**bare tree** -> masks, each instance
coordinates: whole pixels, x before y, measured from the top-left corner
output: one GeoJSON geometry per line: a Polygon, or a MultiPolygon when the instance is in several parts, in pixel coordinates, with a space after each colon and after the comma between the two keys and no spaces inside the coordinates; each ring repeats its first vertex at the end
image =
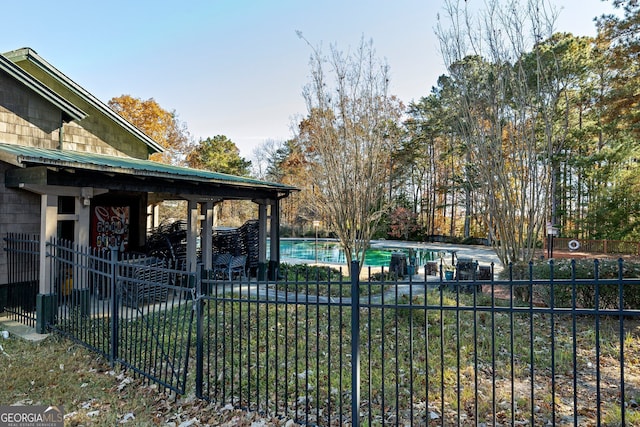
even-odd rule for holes
{"type": "Polygon", "coordinates": [[[553,131],[545,122],[551,107],[555,109],[554,100],[541,95],[545,84],[538,62],[534,61],[535,67],[527,69],[526,62],[521,60],[535,45],[552,36],[555,13],[545,0],[530,0],[522,2],[515,0],[487,0],[485,8],[476,19],[458,0],[445,0],[447,25],[439,24],[436,32],[440,40],[442,54],[459,93],[459,132],[467,142],[472,163],[481,181],[481,195],[484,206],[483,218],[500,260],[504,263],[533,259],[536,242],[548,214],[550,190],[550,152],[545,143],[551,136],[541,137],[538,128],[548,133],[553,131]]]}
{"type": "Polygon", "coordinates": [[[277,141],[272,139],[268,139],[252,150],[252,176],[259,179],[266,180],[269,178],[269,171],[277,161],[277,155],[284,143],[281,141],[277,141]]]}
{"type": "Polygon", "coordinates": [[[314,189],[314,204],[331,229],[335,231],[344,248],[349,269],[353,260],[359,260],[362,267],[366,249],[387,206],[386,191],[392,166],[392,154],[396,149],[399,142],[398,126],[402,109],[401,103],[389,93],[389,66],[377,59],[371,41],[367,42],[363,39],[355,52],[345,53],[332,46],[328,57],[324,56],[319,48],[311,47],[311,80],[303,92],[309,114],[300,124],[298,137],[308,158],[309,175],[314,189]]]}

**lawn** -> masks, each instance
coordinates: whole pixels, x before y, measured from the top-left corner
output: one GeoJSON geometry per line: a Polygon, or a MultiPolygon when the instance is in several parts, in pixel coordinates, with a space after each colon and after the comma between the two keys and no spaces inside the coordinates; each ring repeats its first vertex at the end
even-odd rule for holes
{"type": "MultiPolygon", "coordinates": [[[[186,426],[195,425],[248,426],[260,418],[259,414],[245,412],[228,407],[219,407],[196,398],[192,395],[178,396],[160,391],[157,386],[132,377],[118,368],[112,369],[107,361],[68,339],[52,336],[38,343],[29,342],[12,336],[8,339],[0,339],[0,385],[0,405],[62,405],[66,414],[65,426],[113,426],[118,424],[141,426],[186,426]]],[[[287,420],[264,420],[267,426],[285,424],[287,420]]]]}
{"type": "MultiPolygon", "coordinates": [[[[575,403],[580,425],[596,424],[597,390],[600,394],[602,425],[617,425],[620,419],[619,317],[602,314],[598,319],[599,333],[595,332],[594,316],[573,315],[568,311],[552,315],[544,310],[531,312],[528,305],[511,312],[506,301],[493,301],[503,306],[492,309],[490,296],[483,294],[478,297],[478,309],[471,307],[473,295],[461,295],[458,304],[454,293],[429,292],[427,303],[422,296],[401,297],[396,311],[394,301],[385,300],[386,305],[361,308],[361,408],[374,425],[384,418],[391,423],[421,423],[429,416],[437,416],[436,426],[444,418],[450,423],[459,418],[461,425],[475,425],[476,420],[486,423],[527,423],[533,411],[538,422],[572,423],[575,403]]],[[[337,407],[350,408],[350,307],[293,304],[271,306],[238,299],[208,304],[211,325],[206,343],[205,377],[213,399],[232,399],[247,407],[256,407],[268,401],[290,416],[304,409],[309,422],[324,425],[337,422],[337,407]]],[[[640,425],[640,415],[634,402],[640,401],[640,324],[637,319],[625,319],[624,354],[626,421],[632,425],[640,425]]]]}
{"type": "MultiPolygon", "coordinates": [[[[401,297],[397,311],[390,300],[386,308],[361,308],[362,409],[381,419],[404,421],[413,417],[414,423],[436,414],[434,425],[459,419],[462,425],[474,425],[474,417],[486,421],[496,420],[508,424],[512,418],[525,423],[533,407],[537,419],[550,420],[553,399],[558,423],[572,420],[573,396],[577,394],[580,425],[596,424],[595,389],[601,392],[602,426],[619,423],[619,319],[615,316],[600,316],[596,335],[594,317],[539,313],[490,310],[491,300],[484,294],[477,302],[485,309],[469,310],[472,296],[448,294],[429,292],[429,300],[401,297]],[[535,398],[530,400],[530,367],[533,361],[535,398]],[[596,339],[600,343],[598,360],[594,351],[596,339]],[[454,311],[456,304],[468,309],[454,311]],[[600,375],[599,390],[594,375],[600,375]],[[552,326],[555,339],[549,337],[552,326]]],[[[251,299],[244,302],[237,300],[207,304],[206,343],[205,381],[212,390],[230,390],[232,395],[215,395],[252,409],[251,395],[282,404],[297,402],[296,393],[309,390],[311,413],[321,410],[314,402],[332,402],[332,412],[342,402],[349,413],[350,308],[294,305],[262,305],[251,299]],[[224,373],[214,368],[218,362],[232,367],[224,373]],[[223,336],[228,345],[220,345],[223,336]]],[[[293,425],[289,419],[262,419],[259,414],[195,399],[195,349],[192,343],[186,396],[177,396],[163,391],[116,367],[112,369],[107,360],[71,341],[54,335],[36,344],[13,337],[1,339],[0,368],[0,404],[62,405],[67,415],[66,425],[112,426],[125,421],[133,425],[248,425],[260,419],[266,425],[293,425]]],[[[640,426],[640,387],[640,323],[637,318],[624,320],[626,423],[640,426]]],[[[291,407],[281,413],[292,415],[291,407]]]]}

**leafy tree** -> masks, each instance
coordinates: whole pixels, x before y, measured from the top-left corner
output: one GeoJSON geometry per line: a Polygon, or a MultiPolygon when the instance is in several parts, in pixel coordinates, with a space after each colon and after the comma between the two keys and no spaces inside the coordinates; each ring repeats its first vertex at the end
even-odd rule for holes
{"type": "Polygon", "coordinates": [[[315,185],[313,180],[309,175],[309,167],[307,158],[297,137],[280,143],[270,140],[266,141],[254,151],[254,158],[258,159],[258,166],[259,176],[269,181],[281,183],[297,187],[300,191],[294,193],[282,201],[281,208],[282,226],[291,229],[292,235],[303,234],[312,227],[313,221],[320,220],[323,228],[327,221],[317,209],[315,203],[315,185]]]}
{"type": "Polygon", "coordinates": [[[422,98],[417,102],[411,103],[408,111],[409,119],[405,121],[408,137],[403,148],[411,153],[408,157],[412,160],[410,169],[412,173],[411,187],[421,195],[420,210],[421,220],[429,235],[445,234],[447,230],[452,237],[457,229],[457,203],[464,207],[463,214],[463,234],[466,238],[471,235],[472,229],[478,229],[478,219],[474,212],[476,204],[474,198],[478,180],[473,165],[469,160],[469,150],[458,129],[460,116],[459,109],[459,94],[454,87],[452,78],[441,76],[438,80],[438,86],[433,88],[430,95],[422,98]]]}
{"type": "Polygon", "coordinates": [[[640,67],[637,62],[640,55],[640,4],[634,0],[624,1],[616,0],[612,3],[623,12],[621,16],[610,15],[601,17],[598,21],[598,35],[594,43],[594,57],[592,71],[595,76],[591,98],[595,100],[591,109],[586,115],[594,130],[590,139],[584,138],[579,153],[574,160],[581,168],[580,182],[581,200],[585,201],[576,212],[576,227],[584,238],[638,239],[638,184],[637,165],[640,149],[637,138],[640,134],[640,115],[637,107],[640,100],[637,90],[640,80],[640,67]]]}
{"type": "Polygon", "coordinates": [[[524,94],[531,98],[533,105],[537,106],[536,121],[536,132],[545,143],[539,148],[546,156],[550,172],[549,207],[549,220],[554,226],[558,224],[559,216],[558,209],[562,199],[563,182],[561,182],[562,163],[565,159],[563,154],[569,149],[568,139],[570,135],[571,113],[575,105],[579,104],[582,93],[579,88],[588,76],[592,50],[591,39],[587,37],[578,37],[565,33],[555,33],[548,38],[535,44],[530,52],[525,52],[515,64],[526,77],[524,94]]]}
{"type": "Polygon", "coordinates": [[[395,197],[406,194],[428,233],[463,233],[465,237],[475,230],[488,230],[501,260],[531,259],[546,222],[551,220],[566,237],[627,239],[637,235],[637,201],[632,190],[640,180],[635,173],[640,151],[637,137],[640,130],[637,88],[640,84],[640,2],[616,0],[614,4],[623,9],[624,17],[606,16],[599,19],[599,35],[595,38],[552,32],[556,13],[547,0],[533,0],[524,4],[514,0],[489,0],[478,16],[472,16],[468,2],[450,0],[445,3],[447,25],[438,26],[442,52],[450,74],[441,77],[432,92],[409,106],[401,154],[394,156],[394,163],[400,160],[404,174],[392,179],[404,187],[395,197]],[[458,225],[462,218],[465,224],[462,230],[458,225]]]}
{"type": "Polygon", "coordinates": [[[153,154],[150,159],[164,163],[173,164],[183,164],[183,154],[190,140],[190,136],[185,124],[179,121],[175,111],[168,111],[164,109],[152,98],[145,100],[127,95],[122,95],[109,100],[108,104],[114,111],[134,125],[164,148],[166,152],[153,154]]]}
{"type": "Polygon", "coordinates": [[[293,231],[303,234],[305,227],[311,227],[312,222],[320,219],[322,224],[326,224],[326,220],[316,206],[316,189],[315,182],[309,174],[309,162],[302,146],[298,138],[293,138],[282,143],[277,149],[272,152],[271,160],[267,168],[267,177],[273,181],[297,187],[301,190],[293,194],[283,201],[282,208],[283,220],[290,226],[293,231]]]}
{"type": "Polygon", "coordinates": [[[349,268],[352,260],[359,259],[361,267],[370,240],[387,208],[386,191],[392,165],[392,153],[398,150],[399,140],[398,125],[402,109],[400,102],[388,93],[389,81],[389,67],[377,59],[371,42],[365,43],[363,39],[354,53],[345,53],[332,46],[328,57],[324,56],[319,49],[314,48],[311,57],[311,80],[304,90],[308,116],[300,123],[298,141],[307,160],[306,166],[315,191],[314,206],[335,232],[342,244],[349,268]]]}
{"type": "Polygon", "coordinates": [[[602,17],[598,20],[599,34],[607,43],[606,49],[608,53],[609,65],[613,72],[611,76],[611,89],[607,98],[607,120],[619,122],[620,117],[624,120],[624,127],[633,132],[637,138],[640,133],[640,112],[637,107],[640,103],[640,94],[637,89],[640,83],[640,3],[636,0],[613,0],[614,6],[623,10],[623,16],[610,15],[602,17]]]}
{"type": "Polygon", "coordinates": [[[240,156],[239,150],[235,144],[224,135],[218,135],[211,138],[200,140],[186,155],[186,162],[189,167],[240,176],[248,176],[250,172],[251,162],[246,160],[240,156]]]}
{"type": "MultiPolygon", "coordinates": [[[[185,159],[187,166],[197,169],[207,170],[239,176],[249,176],[251,163],[240,156],[237,146],[223,134],[201,140],[186,153],[185,159]]],[[[226,200],[217,205],[215,212],[216,221],[231,226],[239,226],[251,218],[255,218],[257,213],[255,205],[248,201],[226,200]]]]}

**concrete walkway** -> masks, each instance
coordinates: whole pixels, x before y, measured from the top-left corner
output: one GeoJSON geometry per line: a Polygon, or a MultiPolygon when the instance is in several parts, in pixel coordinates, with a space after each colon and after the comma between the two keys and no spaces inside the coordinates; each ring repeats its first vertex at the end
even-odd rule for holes
{"type": "Polygon", "coordinates": [[[7,331],[10,336],[16,336],[25,340],[33,342],[38,342],[43,340],[47,338],[50,334],[40,334],[36,333],[35,329],[31,327],[10,319],[6,317],[0,317],[0,331],[7,331]]]}

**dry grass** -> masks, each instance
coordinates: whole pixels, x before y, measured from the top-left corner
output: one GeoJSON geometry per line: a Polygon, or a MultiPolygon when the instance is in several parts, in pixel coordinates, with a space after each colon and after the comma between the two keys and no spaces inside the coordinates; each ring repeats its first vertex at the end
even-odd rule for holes
{"type": "MultiPolygon", "coordinates": [[[[264,419],[258,414],[210,404],[193,396],[195,364],[191,363],[186,396],[174,396],[131,376],[119,369],[112,370],[105,359],[64,338],[53,336],[40,343],[27,342],[12,336],[9,340],[0,339],[3,350],[0,357],[0,404],[62,405],[67,415],[66,425],[113,426],[123,422],[133,425],[171,425],[176,426],[227,425],[294,425],[290,420],[264,419]]],[[[572,331],[570,321],[559,315],[555,319],[556,412],[560,420],[571,421],[573,406],[573,373],[578,373],[578,396],[581,409],[594,398],[595,383],[592,351],[595,338],[592,321],[582,318],[576,331],[572,331]],[[578,365],[575,372],[571,358],[573,350],[573,336],[578,342],[578,365]]],[[[603,425],[618,425],[620,418],[616,408],[619,388],[619,366],[617,361],[619,338],[618,319],[600,318],[600,356],[602,399],[603,425]]],[[[640,412],[636,402],[640,401],[640,321],[628,319],[625,323],[625,376],[628,425],[640,425],[640,412]]],[[[536,407],[540,408],[537,418],[544,418],[549,411],[550,395],[545,394],[551,381],[549,375],[548,338],[543,332],[550,319],[535,314],[536,330],[536,407]]],[[[496,380],[499,402],[509,402],[509,368],[493,372],[482,369],[479,388],[484,396],[491,396],[491,380],[496,380]]],[[[477,313],[479,346],[495,338],[497,349],[509,349],[509,334],[492,335],[494,319],[488,313],[477,313]]],[[[427,319],[403,308],[397,314],[400,326],[413,318],[414,332],[426,319],[436,330],[440,318],[427,319]]],[[[526,331],[529,318],[525,315],[521,325],[515,317],[517,331],[515,349],[528,348],[526,331]]],[[[457,399],[454,388],[446,388],[455,394],[445,394],[444,417],[455,419],[457,410],[454,406],[457,399]]],[[[475,401],[475,395],[466,393],[474,389],[463,386],[460,402],[463,416],[475,401]]],[[[526,393],[517,393],[526,397],[518,401],[518,419],[525,418],[531,404],[526,393]]],[[[527,389],[528,372],[516,368],[516,388],[527,389]]],[[[580,413],[580,425],[595,425],[595,411],[580,413]]],[[[505,314],[495,315],[495,329],[505,331],[509,325],[504,323],[505,314]]],[[[437,345],[430,354],[439,354],[437,331],[432,331],[430,344],[437,345]]],[[[446,348],[445,355],[464,356],[459,347],[446,348]]],[[[508,407],[501,408],[495,417],[508,419],[508,407]]],[[[442,365],[455,368],[456,360],[446,358],[442,365]]],[[[480,407],[480,412],[490,418],[491,407],[480,407]]],[[[526,370],[526,351],[515,359],[523,362],[526,370]]],[[[471,378],[474,370],[466,369],[462,378],[471,378]]],[[[416,349],[423,348],[415,334],[413,338],[416,349]]],[[[449,330],[451,316],[446,316],[445,330],[449,330]]],[[[399,342],[410,342],[410,337],[401,337],[399,342]]],[[[462,366],[472,366],[472,362],[463,361],[462,366]]],[[[456,344],[456,340],[446,339],[446,343],[456,344]]],[[[252,331],[250,337],[258,337],[257,331],[252,331]]],[[[473,339],[466,338],[462,341],[472,343],[473,339]]],[[[430,382],[437,384],[437,375],[430,382]]],[[[420,358],[420,353],[414,353],[414,358],[420,358]]],[[[446,375],[455,371],[447,368],[446,375]]]]}
{"type": "MultiPolygon", "coordinates": [[[[42,342],[33,343],[12,336],[8,339],[0,339],[0,385],[0,405],[62,405],[66,414],[65,426],[112,426],[122,424],[141,426],[200,426],[205,425],[236,426],[249,425],[260,418],[258,414],[239,411],[231,408],[221,408],[191,396],[178,397],[173,394],[161,392],[156,385],[149,385],[139,379],[133,378],[117,368],[113,371],[107,361],[79,345],[58,336],[51,336],[42,342]]],[[[284,425],[286,420],[261,420],[264,425],[284,425]]]]}

